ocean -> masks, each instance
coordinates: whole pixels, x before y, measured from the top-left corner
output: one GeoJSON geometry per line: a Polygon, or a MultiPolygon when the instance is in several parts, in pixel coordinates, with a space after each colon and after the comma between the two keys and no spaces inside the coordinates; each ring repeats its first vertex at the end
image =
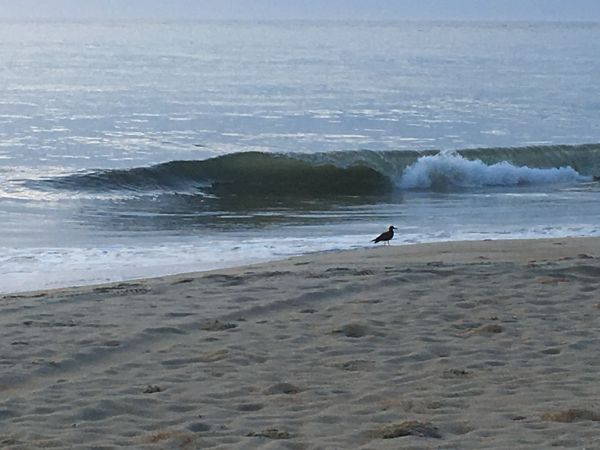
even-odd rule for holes
{"type": "Polygon", "coordinates": [[[235,266],[313,252],[368,247],[373,238],[393,224],[398,228],[393,245],[438,241],[600,235],[600,136],[600,23],[352,22],[3,22],[0,30],[0,293],[115,281],[235,266]]]}

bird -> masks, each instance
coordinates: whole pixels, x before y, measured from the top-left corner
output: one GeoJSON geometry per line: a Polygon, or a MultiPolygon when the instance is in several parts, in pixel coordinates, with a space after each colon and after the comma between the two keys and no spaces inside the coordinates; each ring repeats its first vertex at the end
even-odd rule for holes
{"type": "Polygon", "coordinates": [[[387,231],[383,232],[379,236],[372,240],[370,241],[376,243],[380,242],[384,242],[384,246],[387,243],[389,246],[389,241],[393,238],[394,234],[394,230],[397,230],[397,228],[393,226],[390,226],[387,231]]]}

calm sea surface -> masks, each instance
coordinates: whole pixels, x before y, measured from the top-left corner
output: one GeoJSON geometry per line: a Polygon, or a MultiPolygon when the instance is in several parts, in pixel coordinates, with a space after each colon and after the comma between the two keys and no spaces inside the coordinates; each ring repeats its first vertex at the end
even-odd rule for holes
{"type": "Polygon", "coordinates": [[[0,292],[92,283],[230,266],[309,252],[362,247],[392,223],[399,228],[395,244],[464,239],[600,235],[600,185],[593,177],[600,173],[600,24],[456,23],[341,23],[337,22],[237,23],[72,23],[0,22],[0,292]]]}

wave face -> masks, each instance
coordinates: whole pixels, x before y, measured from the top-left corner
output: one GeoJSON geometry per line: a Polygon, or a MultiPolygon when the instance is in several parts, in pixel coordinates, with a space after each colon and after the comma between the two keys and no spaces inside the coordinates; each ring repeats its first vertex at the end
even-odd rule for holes
{"type": "Polygon", "coordinates": [[[174,161],[143,168],[135,168],[127,170],[108,170],[77,174],[44,181],[54,188],[81,191],[129,191],[140,193],[151,191],[161,191],[223,196],[277,196],[378,195],[393,190],[393,185],[390,179],[373,168],[358,163],[349,167],[339,167],[332,164],[314,164],[285,155],[253,152],[226,155],[201,161],[174,161]]]}
{"type": "Polygon", "coordinates": [[[581,181],[600,174],[600,144],[575,146],[558,146],[511,148],[469,149],[452,152],[424,151],[390,151],[380,152],[367,150],[309,154],[274,154],[254,152],[236,153],[199,161],[173,161],[153,166],[120,170],[102,170],[76,174],[34,182],[36,188],[48,188],[81,192],[124,192],[136,195],[155,193],[187,193],[220,197],[243,196],[287,197],[350,196],[382,195],[397,189],[444,189],[492,186],[510,186],[546,183],[567,183],[581,181]]]}

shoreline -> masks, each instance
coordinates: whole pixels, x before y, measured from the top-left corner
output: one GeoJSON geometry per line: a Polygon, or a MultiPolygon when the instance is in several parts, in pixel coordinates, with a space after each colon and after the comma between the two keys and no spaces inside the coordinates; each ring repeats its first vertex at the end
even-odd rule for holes
{"type": "Polygon", "coordinates": [[[596,323],[600,314],[600,238],[556,238],[527,240],[468,241],[395,246],[309,254],[275,262],[132,281],[0,296],[2,341],[7,343],[0,375],[0,444],[9,449],[58,448],[278,448],[287,449],[354,448],[365,449],[426,448],[580,448],[593,445],[597,436],[595,423],[600,421],[596,350],[600,344],[596,323]]]}
{"type": "MultiPolygon", "coordinates": [[[[495,259],[500,255],[509,256],[510,252],[515,256],[522,261],[529,256],[516,251],[524,245],[542,252],[537,254],[538,258],[556,255],[555,251],[545,248],[547,243],[555,242],[567,243],[566,251],[578,251],[585,252],[587,241],[600,240],[599,236],[575,236],[573,237],[557,237],[502,239],[468,240],[456,241],[442,241],[422,243],[396,244],[392,241],[391,245],[385,249],[395,255],[411,258],[406,262],[421,262],[431,258],[437,254],[442,255],[441,261],[467,262],[470,257],[474,263],[477,257],[473,253],[482,252],[489,252],[495,259]],[[458,252],[452,253],[453,249],[458,252]]],[[[379,243],[372,246],[353,249],[337,249],[317,251],[293,256],[286,256],[271,260],[218,268],[196,271],[186,271],[163,275],[131,278],[120,280],[86,284],[6,292],[0,292],[0,298],[11,297],[30,296],[46,292],[78,290],[123,284],[175,279],[182,277],[200,277],[205,274],[225,272],[234,272],[248,268],[273,265],[293,260],[306,258],[311,259],[315,258],[324,260],[335,259],[335,256],[328,257],[328,255],[342,255],[346,254],[350,256],[364,252],[374,251],[383,246],[379,243]]]]}
{"type": "MultiPolygon", "coordinates": [[[[513,259],[516,255],[520,261],[526,259],[529,255],[514,251],[521,250],[522,246],[533,247],[534,251],[543,252],[536,257],[552,257],[558,253],[545,246],[553,241],[567,243],[565,250],[573,252],[586,252],[586,242],[600,241],[600,237],[592,236],[583,237],[563,237],[516,239],[497,239],[454,241],[444,241],[424,243],[396,244],[392,243],[386,251],[398,256],[411,258],[407,262],[421,262],[431,258],[435,255],[441,255],[441,261],[467,262],[469,257],[475,262],[477,257],[474,253],[481,252],[490,252],[491,257],[509,256],[509,252],[513,252],[513,259]]],[[[281,264],[298,259],[311,259],[315,258],[324,260],[335,259],[337,255],[342,255],[346,254],[350,257],[365,252],[377,251],[382,245],[352,249],[316,251],[300,255],[284,257],[277,259],[228,267],[186,272],[179,272],[171,274],[127,279],[107,282],[47,288],[0,293],[0,298],[27,296],[48,292],[76,290],[82,290],[129,283],[150,282],[161,280],[176,279],[182,277],[200,277],[206,274],[225,272],[234,272],[249,268],[281,264]]],[[[535,254],[530,257],[535,259],[535,254]]]]}

